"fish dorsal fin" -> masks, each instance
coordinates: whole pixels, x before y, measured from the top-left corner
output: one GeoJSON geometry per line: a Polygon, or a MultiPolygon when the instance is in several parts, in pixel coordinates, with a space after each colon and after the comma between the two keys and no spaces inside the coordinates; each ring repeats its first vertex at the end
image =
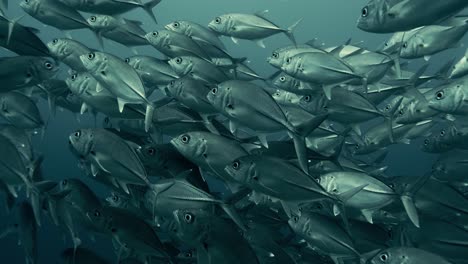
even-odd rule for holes
{"type": "Polygon", "coordinates": [[[255,16],[259,17],[268,21],[268,18],[266,18],[266,14],[270,11],[268,10],[269,9],[265,10],[254,13],[255,16]]]}

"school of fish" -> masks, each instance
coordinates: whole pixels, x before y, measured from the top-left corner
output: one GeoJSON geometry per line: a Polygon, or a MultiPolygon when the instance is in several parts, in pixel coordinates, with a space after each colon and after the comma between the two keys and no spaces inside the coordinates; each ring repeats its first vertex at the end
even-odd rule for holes
{"type": "Polygon", "coordinates": [[[0,238],[16,234],[27,264],[39,263],[38,230],[47,221],[53,223],[67,238],[60,255],[63,264],[105,263],[240,264],[463,264],[468,262],[468,120],[464,115],[468,114],[468,53],[447,63],[433,74],[426,73],[432,55],[463,46],[462,40],[468,30],[467,0],[370,0],[359,12],[357,27],[369,34],[393,33],[381,47],[367,48],[352,40],[327,47],[317,39],[298,44],[293,31],[302,25],[299,17],[288,27],[277,25],[267,12],[214,14],[208,26],[182,19],[160,26],[153,12],[163,0],[0,0],[0,46],[18,55],[0,58],[0,189],[12,224],[0,229],[0,238]],[[40,167],[46,156],[37,153],[31,138],[43,136],[58,107],[78,115],[91,114],[99,122],[93,127],[79,127],[56,142],[67,142],[82,172],[80,178],[69,178],[65,175],[58,181],[49,180],[40,167]],[[408,144],[420,138],[422,151],[439,155],[430,172],[419,175],[388,175],[385,160],[392,144],[408,144]],[[250,40],[265,48],[264,39],[277,34],[284,35],[292,44],[284,47],[267,47],[273,51],[266,61],[275,69],[270,76],[260,76],[251,68],[247,57],[232,57],[223,42],[225,37],[240,45],[250,40]],[[9,5],[19,5],[24,13],[40,23],[63,31],[63,38],[40,39],[37,29],[23,25],[21,19],[8,16],[9,5]],[[140,8],[155,26],[155,31],[145,32],[140,21],[125,18],[126,12],[140,8]],[[100,49],[89,48],[84,41],[70,36],[72,30],[90,30],[95,34],[100,49]],[[115,252],[97,252],[93,243],[83,243],[85,237],[103,236],[112,243],[115,252]],[[108,41],[117,42],[135,52],[135,56],[125,58],[105,51],[108,41]],[[155,56],[137,55],[140,46],[154,47],[155,56]],[[105,194],[98,193],[88,185],[91,180],[108,190],[105,194]],[[48,117],[42,115],[37,104],[42,101],[48,102],[48,117]],[[409,70],[408,61],[424,62],[422,68],[409,70]],[[213,181],[224,187],[214,190],[213,181]]]}

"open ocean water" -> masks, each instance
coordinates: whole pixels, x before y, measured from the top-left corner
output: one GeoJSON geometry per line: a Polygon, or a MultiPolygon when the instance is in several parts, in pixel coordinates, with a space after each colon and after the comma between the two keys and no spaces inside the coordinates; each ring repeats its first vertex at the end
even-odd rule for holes
{"type": "MultiPolygon", "coordinates": [[[[223,0],[164,0],[153,10],[158,20],[157,26],[140,8],[127,13],[122,17],[141,21],[145,31],[149,32],[158,29],[163,29],[164,25],[177,20],[187,20],[206,25],[217,16],[226,13],[245,13],[250,14],[264,10],[269,10],[267,16],[279,26],[288,27],[299,19],[303,18],[294,33],[298,44],[316,38],[327,47],[341,45],[351,38],[353,43],[361,42],[360,46],[372,50],[376,49],[392,35],[386,34],[375,34],[362,31],[357,28],[356,23],[367,0],[240,0],[233,1],[223,0]]],[[[78,128],[95,127],[95,120],[91,114],[73,114],[66,110],[58,110],[55,116],[50,117],[43,139],[38,135],[33,137],[34,150],[45,157],[41,168],[44,179],[57,181],[67,178],[79,178],[89,185],[99,197],[104,198],[109,195],[109,190],[91,180],[78,166],[78,161],[69,150],[68,136],[78,128]]],[[[422,175],[430,171],[437,155],[423,152],[420,148],[423,138],[412,140],[411,144],[398,144],[389,146],[384,164],[388,167],[386,175],[404,175],[410,177],[422,175]]],[[[276,48],[290,45],[290,41],[283,33],[265,39],[266,48],[260,48],[253,42],[242,40],[235,44],[227,37],[220,37],[233,57],[247,57],[251,68],[261,76],[268,76],[277,71],[265,61],[276,48]]],[[[64,249],[72,246],[69,236],[53,225],[48,217],[42,216],[43,225],[38,229],[38,263],[50,264],[61,263],[60,254],[64,249]]],[[[0,264],[24,263],[24,253],[15,235],[10,235],[0,239],[0,264]]],[[[115,264],[116,258],[110,239],[98,235],[93,242],[89,236],[82,235],[83,244],[115,264]]],[[[39,37],[46,43],[56,38],[65,37],[64,33],[50,26],[46,26],[28,15],[20,20],[21,25],[34,27],[40,30],[39,37]]],[[[445,51],[432,57],[427,74],[433,73],[449,60],[462,57],[466,48],[458,48],[445,51]]],[[[69,32],[73,39],[81,42],[91,48],[99,50],[99,45],[93,33],[87,28],[69,32]]],[[[105,51],[125,58],[134,55],[129,48],[105,39],[105,51]]],[[[9,19],[26,15],[19,5],[22,0],[11,0],[6,15],[9,19]]],[[[136,48],[139,54],[163,58],[162,54],[150,46],[136,48]]],[[[11,225],[13,216],[0,209],[0,227],[11,225]]],[[[45,121],[49,115],[47,100],[39,100],[38,105],[45,121]]],[[[407,68],[414,71],[427,62],[420,59],[411,61],[407,68]]],[[[62,66],[57,78],[64,78],[68,76],[66,67],[62,66]]],[[[222,190],[221,184],[209,180],[214,190],[222,190]]],[[[16,55],[6,50],[0,50],[0,57],[16,55]]],[[[101,126],[104,115],[98,114],[97,125],[101,126]]],[[[466,36],[460,43],[468,44],[466,36]]],[[[91,14],[83,13],[84,18],[88,18],[91,14]]],[[[25,199],[22,193],[19,200],[25,199]]],[[[427,1],[429,6],[433,1],[427,1]]]]}

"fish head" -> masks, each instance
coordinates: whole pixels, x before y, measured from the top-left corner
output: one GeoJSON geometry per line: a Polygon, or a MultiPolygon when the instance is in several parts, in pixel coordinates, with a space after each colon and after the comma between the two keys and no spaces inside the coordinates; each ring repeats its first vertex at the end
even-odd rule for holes
{"type": "Polygon", "coordinates": [[[27,79],[34,80],[39,83],[50,79],[56,75],[59,69],[58,65],[54,61],[47,58],[36,58],[31,61],[31,62],[26,73],[26,77],[27,79]]]}
{"type": "Polygon", "coordinates": [[[186,85],[187,80],[188,82],[187,78],[178,78],[180,79],[173,80],[169,82],[170,83],[166,85],[165,90],[167,94],[173,97],[180,96],[182,93],[184,89],[184,85],[186,85]]]}
{"type": "Polygon", "coordinates": [[[114,207],[121,208],[124,204],[125,199],[126,201],[126,197],[116,192],[112,192],[110,196],[106,197],[105,199],[109,206],[114,207]]]}
{"type": "Polygon", "coordinates": [[[205,163],[203,159],[205,158],[206,154],[207,143],[201,132],[187,132],[176,137],[171,140],[171,143],[183,156],[192,161],[197,161],[205,163]]]}
{"type": "Polygon", "coordinates": [[[463,85],[460,83],[454,83],[443,87],[435,92],[432,97],[428,100],[428,104],[430,108],[446,113],[456,113],[459,107],[463,105],[465,99],[464,98],[463,85]]]}
{"type": "Polygon", "coordinates": [[[208,101],[212,104],[214,108],[230,116],[234,117],[235,111],[233,99],[231,94],[233,89],[231,80],[221,83],[214,87],[208,92],[207,97],[208,101]]]}
{"type": "Polygon", "coordinates": [[[454,78],[458,78],[464,76],[468,74],[468,55],[465,55],[464,57],[453,66],[449,74],[449,78],[451,79],[454,78]]]}
{"type": "Polygon", "coordinates": [[[425,39],[418,35],[415,35],[403,42],[400,56],[404,58],[406,58],[410,59],[423,57],[427,48],[427,44],[425,44],[425,39]]]}
{"type": "Polygon", "coordinates": [[[274,51],[273,51],[270,57],[267,58],[267,62],[274,67],[279,68],[283,65],[284,61],[285,57],[284,59],[285,54],[278,49],[274,51]]]}
{"type": "Polygon", "coordinates": [[[107,60],[108,60],[105,54],[100,52],[89,52],[91,53],[80,55],[80,59],[83,65],[90,73],[94,72],[95,73],[102,71],[104,71],[107,66],[107,60]]]}
{"type": "Polygon", "coordinates": [[[258,179],[255,160],[256,157],[252,156],[245,156],[237,159],[233,161],[229,164],[225,166],[224,170],[234,179],[238,182],[245,183],[251,183],[255,184],[258,179]]]}
{"type": "Polygon", "coordinates": [[[165,29],[168,30],[178,33],[187,35],[191,35],[191,28],[190,24],[185,21],[173,21],[175,22],[170,23],[165,26],[165,29]]]}
{"type": "Polygon", "coordinates": [[[397,110],[394,117],[394,121],[399,124],[404,124],[413,123],[415,118],[417,118],[416,114],[417,108],[417,103],[414,99],[408,103],[404,105],[403,104],[400,106],[398,112],[397,110]]]}
{"type": "Polygon", "coordinates": [[[77,95],[82,95],[92,87],[91,85],[93,82],[97,83],[97,82],[90,74],[86,73],[74,73],[68,77],[65,81],[68,87],[71,92],[77,95]]]}
{"type": "Polygon", "coordinates": [[[281,65],[281,70],[285,72],[287,74],[291,76],[295,76],[299,73],[302,72],[302,63],[303,59],[300,53],[296,55],[291,57],[286,58],[284,61],[283,65],[281,65]]]}
{"type": "Polygon", "coordinates": [[[98,29],[96,30],[102,29],[109,28],[107,27],[111,26],[115,19],[111,16],[107,15],[93,15],[87,19],[88,24],[94,29],[98,29]]]}
{"type": "Polygon", "coordinates": [[[68,39],[60,38],[56,38],[46,44],[52,57],[61,60],[72,54],[73,50],[70,48],[69,41],[68,39]]]}
{"type": "Polygon", "coordinates": [[[31,15],[36,14],[39,12],[41,4],[41,0],[22,0],[19,5],[24,11],[31,15]]]}
{"type": "MultiPolygon", "coordinates": [[[[369,264],[392,264],[403,263],[406,258],[408,261],[408,255],[404,252],[404,248],[389,248],[380,251],[371,258],[368,261],[369,264]]],[[[407,262],[410,263],[412,262],[407,262]]]]}
{"type": "Polygon", "coordinates": [[[272,95],[273,99],[279,103],[280,104],[291,104],[296,105],[300,103],[301,97],[296,94],[283,90],[277,89],[272,95]]]}
{"type": "Polygon", "coordinates": [[[219,34],[225,35],[229,35],[228,34],[230,30],[231,18],[229,15],[222,15],[215,18],[208,24],[208,28],[219,34]]]}
{"type": "Polygon", "coordinates": [[[396,27],[398,27],[397,14],[393,12],[389,12],[390,7],[387,0],[371,0],[361,9],[361,13],[357,23],[357,27],[362,30],[367,32],[378,33],[388,33],[398,31],[402,30],[395,30],[396,27]]]}
{"type": "Polygon", "coordinates": [[[98,207],[91,209],[87,209],[90,210],[86,212],[85,215],[89,223],[92,223],[92,226],[97,228],[99,231],[104,232],[109,231],[107,230],[111,228],[108,228],[111,223],[112,215],[107,213],[105,209],[105,208],[98,206],[98,207]]]}
{"type": "Polygon", "coordinates": [[[168,62],[171,67],[178,75],[183,76],[184,76],[190,73],[193,67],[193,61],[189,58],[191,57],[184,56],[180,56],[182,57],[177,57],[172,59],[168,62]]]}
{"type": "Polygon", "coordinates": [[[420,148],[421,148],[421,150],[425,152],[432,153],[436,151],[437,150],[438,140],[439,140],[438,136],[432,136],[424,139],[420,148]]]}
{"type": "Polygon", "coordinates": [[[80,129],[72,133],[69,137],[69,143],[77,153],[78,154],[84,158],[91,153],[94,141],[94,134],[92,130],[88,129],[80,129]]]}
{"type": "Polygon", "coordinates": [[[299,100],[298,105],[305,110],[311,113],[316,113],[316,114],[320,113],[324,113],[329,111],[328,105],[328,101],[326,98],[319,96],[315,96],[311,94],[306,94],[308,95],[304,95],[300,96],[299,100]]]}
{"type": "Polygon", "coordinates": [[[141,69],[141,62],[142,60],[140,56],[134,56],[132,57],[128,57],[124,59],[125,63],[129,64],[132,67],[137,70],[141,69]]]}
{"type": "Polygon", "coordinates": [[[283,73],[284,74],[280,74],[273,79],[272,81],[275,86],[284,90],[290,90],[298,87],[299,85],[300,87],[300,81],[288,75],[283,73]]]}
{"type": "Polygon", "coordinates": [[[146,34],[145,37],[149,42],[152,45],[156,47],[163,47],[169,45],[170,39],[170,31],[164,30],[156,30],[146,34]]]}
{"type": "Polygon", "coordinates": [[[171,233],[173,234],[181,240],[185,242],[197,242],[201,241],[208,231],[210,222],[209,219],[210,216],[209,213],[202,209],[178,209],[173,212],[173,221],[172,228],[170,228],[171,233]]]}

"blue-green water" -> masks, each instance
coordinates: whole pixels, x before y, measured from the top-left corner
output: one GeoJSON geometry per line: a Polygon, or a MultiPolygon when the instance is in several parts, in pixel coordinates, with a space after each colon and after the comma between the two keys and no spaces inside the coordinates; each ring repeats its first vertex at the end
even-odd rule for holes
{"type": "MultiPolygon", "coordinates": [[[[356,22],[362,7],[368,1],[322,0],[238,0],[234,1],[220,0],[164,0],[154,10],[159,23],[155,25],[143,11],[137,10],[124,15],[129,18],[143,21],[145,30],[161,29],[170,22],[181,19],[193,21],[205,25],[218,15],[231,12],[250,13],[268,9],[268,17],[278,25],[287,27],[299,19],[304,18],[295,33],[298,43],[303,43],[316,37],[328,46],[339,45],[351,37],[355,42],[362,41],[365,48],[374,49],[390,36],[367,33],[357,29],[356,22]]],[[[92,186],[99,196],[104,197],[109,194],[106,190],[83,177],[83,172],[77,167],[77,161],[70,152],[67,145],[68,135],[77,128],[94,126],[94,119],[88,115],[80,116],[78,122],[72,113],[59,111],[50,121],[44,139],[34,138],[35,150],[44,155],[45,159],[42,168],[45,178],[53,180],[74,177],[83,179],[92,186]]],[[[421,152],[419,148],[420,142],[416,141],[409,145],[397,145],[389,147],[389,154],[385,162],[389,166],[388,175],[419,175],[429,170],[436,156],[421,152]]],[[[266,49],[262,49],[252,42],[241,40],[238,46],[228,38],[222,38],[227,48],[231,52],[233,57],[246,57],[251,62],[249,66],[263,76],[269,75],[275,71],[265,60],[275,48],[291,44],[285,36],[280,34],[269,38],[265,41],[266,49]]],[[[60,263],[59,256],[63,249],[72,246],[70,241],[58,229],[46,220],[44,226],[39,229],[39,263],[60,263]]],[[[0,240],[0,263],[24,263],[23,250],[19,247],[15,236],[9,236],[0,240]]],[[[35,27],[41,31],[39,35],[44,42],[48,42],[55,38],[64,36],[62,32],[50,27],[44,26],[33,18],[27,16],[20,21],[24,25],[35,27]]],[[[98,251],[110,260],[116,259],[109,240],[97,237],[95,243],[85,237],[83,243],[98,251]]],[[[435,56],[431,61],[430,71],[435,71],[446,61],[454,57],[460,57],[465,50],[454,49],[435,56]]],[[[86,29],[71,32],[72,37],[92,48],[98,49],[98,43],[92,33],[86,29]]],[[[124,57],[133,55],[129,49],[109,41],[106,45],[106,51],[124,57]]],[[[24,14],[16,1],[11,1],[7,16],[13,18],[24,14]]],[[[140,54],[160,56],[156,50],[150,47],[136,48],[140,54]]],[[[12,221],[4,210],[0,210],[0,227],[12,221]]],[[[44,117],[48,116],[47,102],[43,101],[39,104],[44,117]]],[[[410,69],[417,69],[423,61],[415,61],[410,64],[410,69]]],[[[1,51],[1,56],[9,56],[14,54],[7,51],[1,51]]]]}

